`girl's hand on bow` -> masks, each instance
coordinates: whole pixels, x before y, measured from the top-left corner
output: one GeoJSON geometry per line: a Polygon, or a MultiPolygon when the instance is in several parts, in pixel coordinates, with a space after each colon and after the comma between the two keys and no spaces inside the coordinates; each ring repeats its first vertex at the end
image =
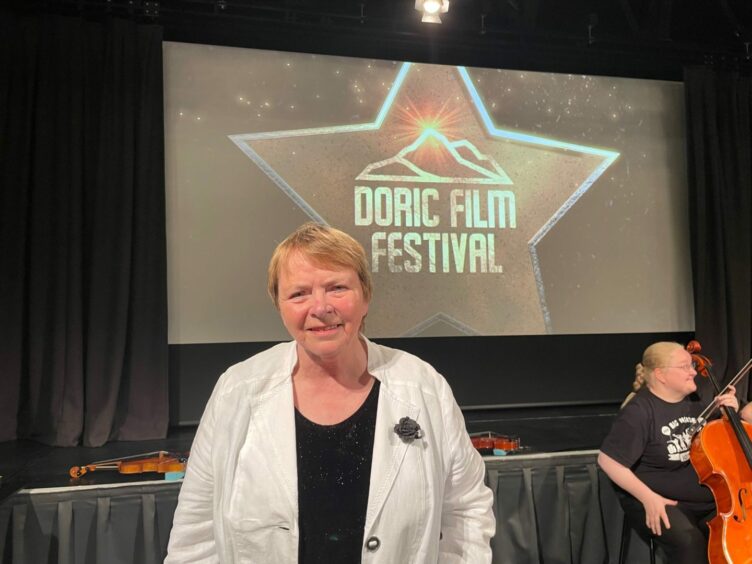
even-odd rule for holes
{"type": "Polygon", "coordinates": [[[724,406],[732,409],[737,412],[739,408],[739,403],[736,395],[736,391],[734,386],[729,386],[727,391],[725,393],[718,396],[714,399],[715,403],[720,407],[724,406]]]}

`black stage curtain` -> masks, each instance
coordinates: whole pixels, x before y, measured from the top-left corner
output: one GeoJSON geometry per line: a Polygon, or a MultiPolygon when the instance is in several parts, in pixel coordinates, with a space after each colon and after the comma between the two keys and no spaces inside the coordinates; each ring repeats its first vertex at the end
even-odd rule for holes
{"type": "MultiPolygon", "coordinates": [[[[714,363],[716,376],[726,383],[752,354],[752,120],[752,79],[737,72],[722,71],[706,68],[687,68],[685,74],[690,202],[691,246],[693,258],[694,300],[697,338],[714,363]]],[[[750,397],[747,378],[738,387],[742,396],[750,397]]]]}
{"type": "Polygon", "coordinates": [[[0,12],[0,68],[4,69],[0,97],[0,389],[0,441],[24,437],[55,445],[101,445],[112,439],[132,440],[165,437],[168,423],[166,277],[161,28],[115,20],[99,22],[59,17],[23,17],[10,12],[0,12]]]}

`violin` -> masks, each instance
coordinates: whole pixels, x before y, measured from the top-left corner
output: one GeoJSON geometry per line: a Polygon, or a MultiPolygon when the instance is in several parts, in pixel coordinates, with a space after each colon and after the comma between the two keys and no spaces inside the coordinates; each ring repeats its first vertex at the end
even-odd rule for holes
{"type": "Polygon", "coordinates": [[[503,455],[521,450],[520,440],[519,437],[503,435],[491,432],[482,432],[480,433],[473,433],[470,435],[472,444],[481,454],[488,455],[494,454],[503,455]]]}
{"type": "Polygon", "coordinates": [[[154,451],[130,456],[94,462],[81,466],[70,467],[69,474],[72,478],[79,478],[90,472],[104,470],[115,470],[122,474],[136,474],[147,472],[167,473],[172,472],[185,472],[188,455],[187,453],[172,453],[165,451],[154,451]]]}
{"type": "MultiPolygon", "coordinates": [[[[752,563],[752,463],[752,425],[742,420],[738,413],[732,409],[721,407],[725,417],[704,424],[707,414],[715,409],[715,400],[698,418],[703,428],[694,436],[690,448],[690,460],[698,475],[700,483],[712,490],[717,509],[717,515],[708,522],[710,533],[708,545],[708,559],[711,564],[724,563],[752,563]]],[[[752,358],[722,391],[710,369],[713,365],[708,358],[700,354],[701,346],[697,341],[691,341],[686,347],[691,356],[697,373],[710,379],[717,394],[722,394],[752,368],[752,358]]]]}

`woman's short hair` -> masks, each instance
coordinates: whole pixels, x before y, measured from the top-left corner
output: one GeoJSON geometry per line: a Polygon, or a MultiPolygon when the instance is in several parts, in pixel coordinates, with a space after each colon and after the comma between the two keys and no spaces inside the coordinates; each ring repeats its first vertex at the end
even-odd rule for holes
{"type": "Polygon", "coordinates": [[[360,281],[364,298],[367,302],[371,301],[373,286],[368,261],[362,245],[345,232],[329,226],[309,221],[298,228],[277,246],[271,258],[268,269],[268,293],[276,307],[279,302],[278,288],[281,270],[293,254],[299,253],[317,265],[330,269],[351,269],[355,271],[360,281]]]}
{"type": "Polygon", "coordinates": [[[639,390],[645,383],[649,384],[653,375],[653,371],[657,368],[665,366],[670,360],[671,353],[678,349],[683,350],[683,346],[675,342],[656,342],[646,348],[643,353],[642,362],[635,365],[635,379],[632,386],[635,391],[639,390]]]}

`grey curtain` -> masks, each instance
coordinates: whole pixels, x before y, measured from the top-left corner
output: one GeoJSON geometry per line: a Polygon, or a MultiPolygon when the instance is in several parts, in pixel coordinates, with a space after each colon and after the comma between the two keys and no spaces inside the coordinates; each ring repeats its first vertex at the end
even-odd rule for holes
{"type": "Polygon", "coordinates": [[[5,562],[36,564],[44,562],[63,564],[131,563],[158,564],[164,560],[180,483],[155,484],[48,493],[18,493],[0,506],[0,561],[5,562]]]}
{"type": "Polygon", "coordinates": [[[497,530],[492,542],[494,564],[589,564],[618,563],[622,539],[627,544],[627,563],[649,562],[648,546],[628,529],[624,530],[624,517],[612,484],[597,468],[595,452],[576,456],[566,455],[530,460],[487,461],[488,482],[494,493],[497,530]]]}
{"type": "Polygon", "coordinates": [[[76,18],[23,16],[0,10],[0,64],[4,74],[0,86],[0,390],[0,441],[26,437],[54,445],[101,445],[111,439],[133,440],[165,437],[168,420],[166,275],[161,28],[114,20],[91,22],[76,18]]]}

